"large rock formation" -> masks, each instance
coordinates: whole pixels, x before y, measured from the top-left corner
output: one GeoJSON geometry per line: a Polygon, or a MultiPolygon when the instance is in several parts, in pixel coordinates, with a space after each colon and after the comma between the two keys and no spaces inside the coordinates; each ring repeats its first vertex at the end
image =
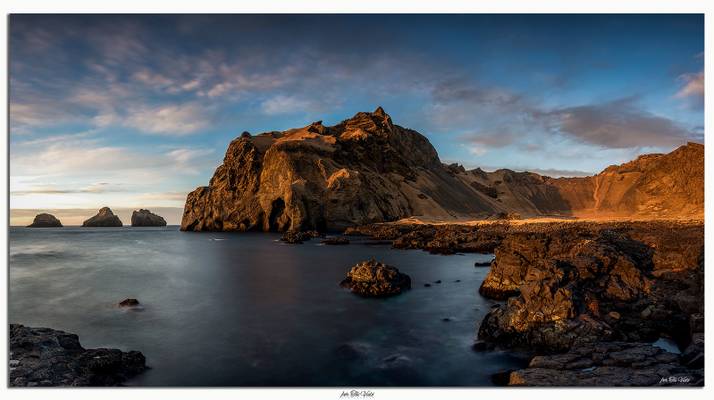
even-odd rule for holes
{"type": "Polygon", "coordinates": [[[483,200],[475,189],[459,181],[440,161],[435,150],[424,136],[415,131],[393,124],[391,119],[380,107],[374,113],[361,112],[335,126],[327,127],[318,122],[302,128],[237,138],[230,144],[222,165],[218,167],[208,186],[199,188],[188,195],[182,221],[182,230],[272,230],[276,231],[313,229],[322,230],[342,229],[351,225],[393,220],[408,216],[430,214],[446,218],[456,215],[488,215],[502,209],[483,200]]]}
{"type": "Polygon", "coordinates": [[[138,210],[134,210],[132,214],[131,221],[131,225],[134,227],[159,226],[166,226],[167,224],[164,218],[149,211],[145,209],[138,210]]]}
{"type": "Polygon", "coordinates": [[[119,385],[127,379],[146,370],[144,355],[137,351],[124,352],[120,350],[103,348],[95,349],[85,349],[81,346],[77,335],[47,328],[32,328],[17,324],[10,324],[10,350],[10,373],[9,382],[10,386],[114,386],[119,385]]]}
{"type": "Polygon", "coordinates": [[[32,224],[28,225],[28,227],[33,228],[56,227],[63,227],[59,219],[52,215],[47,213],[42,213],[37,215],[34,219],[32,224]]]}
{"type": "Polygon", "coordinates": [[[115,215],[109,207],[102,207],[96,215],[83,222],[83,227],[122,227],[123,225],[119,217],[115,215]]]}
{"type": "Polygon", "coordinates": [[[684,348],[692,341],[692,334],[699,329],[691,322],[703,314],[703,226],[699,224],[669,224],[663,222],[624,225],[621,229],[606,229],[607,225],[581,225],[549,232],[513,233],[507,236],[496,250],[496,259],[479,292],[488,297],[503,299],[508,298],[507,302],[492,309],[481,324],[478,334],[480,338],[507,346],[541,350],[546,352],[561,351],[605,340],[653,341],[662,336],[672,337],[684,348]]]}
{"type": "Polygon", "coordinates": [[[620,166],[613,166],[592,177],[555,179],[528,172],[501,170],[489,173],[479,169],[468,171],[458,165],[444,165],[427,139],[418,132],[394,124],[380,107],[372,113],[362,112],[330,128],[317,121],[305,127],[279,132],[269,132],[254,136],[245,134],[231,141],[222,165],[217,168],[208,186],[199,187],[188,195],[180,229],[192,231],[215,230],[234,231],[257,230],[339,230],[350,226],[417,216],[446,220],[457,217],[482,218],[498,215],[540,216],[545,215],[581,216],[703,217],[703,145],[691,143],[665,155],[647,155],[620,166]]]}

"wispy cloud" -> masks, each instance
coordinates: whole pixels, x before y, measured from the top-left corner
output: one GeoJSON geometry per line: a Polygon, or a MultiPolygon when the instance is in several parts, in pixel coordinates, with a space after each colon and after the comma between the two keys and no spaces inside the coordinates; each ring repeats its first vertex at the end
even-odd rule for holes
{"type": "Polygon", "coordinates": [[[636,106],[637,98],[629,97],[603,103],[563,108],[539,114],[538,117],[546,119],[556,131],[570,136],[583,142],[609,148],[664,147],[670,147],[680,145],[687,141],[695,138],[695,134],[670,119],[650,113],[636,106]]]}
{"type": "Polygon", "coordinates": [[[704,79],[704,72],[702,71],[698,73],[689,73],[681,75],[678,80],[683,84],[675,96],[677,98],[686,100],[689,106],[698,109],[703,109],[704,103],[704,94],[705,90],[704,79]]]}

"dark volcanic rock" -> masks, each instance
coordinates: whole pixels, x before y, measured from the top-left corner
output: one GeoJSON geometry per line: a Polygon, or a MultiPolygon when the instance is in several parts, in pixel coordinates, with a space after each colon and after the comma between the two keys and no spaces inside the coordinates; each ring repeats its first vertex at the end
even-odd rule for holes
{"type": "Polygon", "coordinates": [[[323,235],[318,232],[313,230],[314,231],[303,231],[305,232],[297,231],[286,231],[282,236],[280,240],[287,243],[294,244],[300,244],[313,238],[323,237],[323,235]]]}
{"type": "Polygon", "coordinates": [[[527,368],[510,373],[507,384],[519,386],[651,386],[655,385],[672,386],[703,386],[703,369],[690,368],[682,364],[680,356],[649,344],[641,343],[609,342],[583,346],[566,353],[547,356],[535,356],[527,368]]]}
{"type": "Polygon", "coordinates": [[[643,223],[619,225],[567,225],[544,232],[514,233],[508,236],[496,250],[496,259],[479,292],[486,297],[508,300],[506,304],[497,306],[488,313],[479,329],[479,338],[492,341],[510,347],[522,347],[550,352],[560,351],[604,340],[653,341],[663,335],[672,337],[683,346],[691,340],[691,316],[703,312],[703,293],[698,276],[704,272],[700,258],[681,258],[681,252],[692,246],[703,252],[703,233],[701,227],[671,223],[643,223]],[[655,260],[671,259],[665,254],[674,250],[681,263],[674,270],[670,263],[660,262],[659,270],[655,260]],[[662,245],[658,242],[676,240],[680,245],[662,245]],[[648,232],[647,240],[643,240],[642,231],[648,232]],[[664,233],[655,240],[657,230],[664,233]],[[673,229],[679,234],[669,234],[673,229]]]}
{"type": "Polygon", "coordinates": [[[36,228],[51,227],[63,227],[59,219],[52,215],[47,213],[42,213],[37,215],[34,219],[32,224],[28,225],[28,227],[36,228]]]}
{"type": "Polygon", "coordinates": [[[349,239],[348,239],[344,237],[336,236],[334,237],[330,237],[325,239],[320,242],[327,245],[346,245],[350,243],[349,239]]]}
{"type": "Polygon", "coordinates": [[[131,219],[131,225],[136,227],[149,226],[166,226],[167,224],[164,218],[149,211],[145,209],[142,209],[133,211],[131,219]]]}
{"type": "Polygon", "coordinates": [[[109,207],[104,207],[99,210],[98,214],[85,221],[82,226],[85,227],[122,227],[123,225],[120,219],[115,215],[113,213],[109,207]]]}
{"type": "Polygon", "coordinates": [[[146,368],[144,355],[136,351],[123,352],[117,349],[85,349],[81,346],[77,335],[47,328],[31,328],[16,324],[10,324],[10,386],[116,386],[133,376],[143,372],[146,368]]]}
{"type": "Polygon", "coordinates": [[[349,288],[353,292],[362,296],[369,297],[384,297],[399,294],[411,288],[411,280],[409,276],[400,272],[395,268],[373,260],[358,263],[347,273],[347,278],[340,283],[341,287],[349,288]]]}
{"type": "Polygon", "coordinates": [[[140,305],[139,301],[137,299],[131,298],[127,298],[119,303],[118,305],[121,307],[135,307],[140,305]]]}

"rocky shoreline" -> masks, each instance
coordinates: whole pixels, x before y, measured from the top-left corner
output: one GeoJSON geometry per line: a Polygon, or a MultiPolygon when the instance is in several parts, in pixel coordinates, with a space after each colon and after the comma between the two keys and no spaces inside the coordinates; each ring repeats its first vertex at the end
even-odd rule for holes
{"type": "Polygon", "coordinates": [[[526,370],[507,372],[499,381],[504,384],[546,386],[703,385],[703,305],[704,231],[702,222],[652,221],[629,222],[562,222],[523,224],[495,223],[479,225],[374,224],[347,229],[346,235],[365,235],[376,240],[391,240],[393,248],[420,249],[439,254],[465,252],[496,253],[491,269],[478,291],[485,297],[504,301],[489,312],[481,323],[477,335],[483,347],[498,347],[529,352],[534,356],[526,370]],[[683,355],[666,352],[650,344],[660,338],[669,338],[677,343],[683,355]]]}
{"type": "Polygon", "coordinates": [[[143,354],[137,351],[124,352],[120,350],[103,348],[93,349],[86,349],[81,346],[77,335],[47,328],[32,328],[17,324],[10,324],[9,386],[14,387],[63,386],[119,386],[128,379],[146,370],[145,358],[143,354]]]}

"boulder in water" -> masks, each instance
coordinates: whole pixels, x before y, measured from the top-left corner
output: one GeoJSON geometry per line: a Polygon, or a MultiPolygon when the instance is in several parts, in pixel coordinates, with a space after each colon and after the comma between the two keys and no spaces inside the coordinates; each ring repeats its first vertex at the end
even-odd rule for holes
{"type": "Polygon", "coordinates": [[[361,262],[352,267],[347,276],[340,284],[342,287],[349,288],[352,292],[365,297],[382,297],[396,295],[411,288],[411,280],[409,276],[400,272],[397,268],[372,260],[361,262]]]}

